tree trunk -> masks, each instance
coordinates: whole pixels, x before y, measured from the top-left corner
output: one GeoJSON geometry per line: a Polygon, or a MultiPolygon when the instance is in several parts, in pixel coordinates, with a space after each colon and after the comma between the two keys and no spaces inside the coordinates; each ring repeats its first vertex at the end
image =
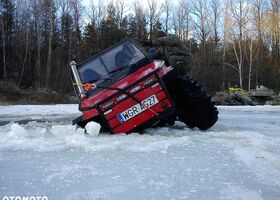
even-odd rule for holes
{"type": "Polygon", "coordinates": [[[52,50],[52,42],[53,26],[53,18],[52,20],[53,14],[53,9],[51,6],[50,19],[49,17],[50,25],[50,29],[48,41],[48,55],[47,60],[46,77],[46,88],[50,89],[50,80],[51,66],[52,50]]]}
{"type": "Polygon", "coordinates": [[[2,21],[1,26],[2,24],[2,34],[1,32],[2,40],[2,51],[3,67],[3,76],[4,80],[7,80],[7,73],[6,58],[6,39],[5,28],[3,19],[0,21],[2,21]]]}
{"type": "Polygon", "coordinates": [[[18,83],[18,87],[21,85],[24,73],[25,68],[25,64],[27,60],[28,51],[29,45],[29,32],[27,29],[26,36],[25,51],[24,58],[23,60],[21,73],[20,78],[18,83]]]}
{"type": "Polygon", "coordinates": [[[225,63],[226,49],[226,33],[224,33],[224,41],[223,46],[224,44],[223,48],[222,61],[223,61],[222,72],[222,90],[225,90],[225,63]]]}
{"type": "Polygon", "coordinates": [[[233,43],[233,47],[235,55],[235,56],[237,63],[238,69],[237,67],[239,78],[239,85],[240,83],[239,87],[243,89],[243,79],[242,74],[243,76],[242,62],[243,58],[242,55],[241,42],[239,39],[238,43],[239,51],[240,55],[238,55],[236,47],[236,45],[237,44],[233,43]]]}
{"type": "Polygon", "coordinates": [[[239,63],[238,68],[239,66],[239,74],[240,84],[240,88],[243,89],[243,60],[242,47],[241,40],[239,40],[239,55],[240,53],[239,57],[240,55],[239,63]]]}
{"type": "Polygon", "coordinates": [[[35,72],[36,76],[35,80],[36,84],[35,83],[36,88],[41,88],[42,86],[41,69],[41,40],[40,42],[41,36],[40,38],[41,34],[39,29],[39,25],[38,22],[35,21],[36,31],[36,35],[37,51],[36,67],[35,72]]]}
{"type": "Polygon", "coordinates": [[[249,67],[248,82],[248,90],[251,90],[251,85],[252,71],[253,57],[253,43],[252,39],[250,43],[250,47],[249,54],[250,52],[249,59],[249,67]]]}

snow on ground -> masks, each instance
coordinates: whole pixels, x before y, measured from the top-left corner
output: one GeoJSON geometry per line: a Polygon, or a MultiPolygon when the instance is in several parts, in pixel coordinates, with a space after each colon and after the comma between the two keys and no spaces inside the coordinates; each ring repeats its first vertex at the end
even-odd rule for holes
{"type": "Polygon", "coordinates": [[[65,105],[61,104],[63,105],[22,105],[4,106],[0,106],[0,125],[4,123],[2,122],[13,121],[17,121],[22,120],[23,122],[30,121],[48,121],[54,119],[67,119],[68,121],[75,116],[79,116],[80,112],[77,110],[78,106],[73,104],[71,105],[65,105]]]}
{"type": "Polygon", "coordinates": [[[77,105],[52,105],[48,106],[0,106],[0,199],[6,196],[48,196],[48,199],[142,199],[184,199],[257,200],[280,200],[280,107],[273,106],[237,107],[219,107],[220,118],[216,125],[207,131],[192,130],[185,127],[179,122],[172,127],[149,129],[142,135],[135,133],[127,135],[111,135],[107,133],[103,133],[98,136],[85,135],[84,130],[71,126],[71,120],[80,114],[77,110],[77,105]]]}

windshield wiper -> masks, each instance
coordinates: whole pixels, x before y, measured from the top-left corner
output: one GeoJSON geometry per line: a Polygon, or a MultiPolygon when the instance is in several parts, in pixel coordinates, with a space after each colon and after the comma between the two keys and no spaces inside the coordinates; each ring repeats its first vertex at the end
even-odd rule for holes
{"type": "Polygon", "coordinates": [[[108,73],[109,74],[113,74],[117,72],[120,72],[127,68],[129,66],[122,66],[124,67],[120,67],[108,73]]]}
{"type": "Polygon", "coordinates": [[[101,79],[94,79],[86,81],[86,83],[93,83],[101,79]]]}
{"type": "Polygon", "coordinates": [[[113,80],[109,77],[100,77],[100,78],[87,81],[87,83],[95,83],[96,81],[103,80],[103,81],[106,80],[113,80]]]}
{"type": "Polygon", "coordinates": [[[119,73],[120,72],[127,68],[129,66],[123,66],[125,67],[120,67],[112,71],[107,74],[107,77],[105,74],[104,76],[97,79],[95,79],[87,81],[87,83],[95,83],[96,81],[103,80],[103,81],[106,80],[110,80],[110,81],[114,79],[110,78],[113,76],[108,76],[108,75],[113,74],[117,72],[119,73]]]}

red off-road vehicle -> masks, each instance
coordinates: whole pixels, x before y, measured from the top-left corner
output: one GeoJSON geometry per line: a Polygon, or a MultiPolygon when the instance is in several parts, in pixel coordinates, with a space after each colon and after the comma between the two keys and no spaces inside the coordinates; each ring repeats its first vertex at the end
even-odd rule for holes
{"type": "Polygon", "coordinates": [[[187,77],[178,77],[175,69],[171,66],[166,66],[164,61],[160,60],[152,60],[141,46],[132,39],[127,39],[111,47],[78,65],[74,62],[71,62],[72,79],[76,93],[80,100],[79,109],[84,114],[73,121],[73,123],[83,127],[90,121],[94,121],[100,123],[102,127],[113,133],[120,133],[139,132],[146,128],[158,126],[165,124],[173,124],[177,119],[183,122],[189,127],[197,127],[203,131],[214,125],[218,118],[218,112],[211,99],[196,81],[194,81],[187,77]]]}

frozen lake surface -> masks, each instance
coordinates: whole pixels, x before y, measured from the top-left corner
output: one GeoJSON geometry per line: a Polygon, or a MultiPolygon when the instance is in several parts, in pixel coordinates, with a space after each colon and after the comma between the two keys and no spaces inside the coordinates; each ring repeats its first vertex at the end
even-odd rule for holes
{"type": "Polygon", "coordinates": [[[219,199],[224,200],[275,200],[280,199],[280,107],[265,106],[245,107],[218,107],[220,113],[219,120],[216,125],[207,131],[192,130],[185,127],[179,121],[174,127],[152,129],[146,130],[143,136],[137,133],[126,135],[111,135],[107,133],[102,133],[96,137],[84,135],[82,130],[71,125],[71,120],[80,115],[76,105],[31,106],[0,106],[0,200],[5,196],[47,196],[49,200],[112,199],[150,199],[183,199],[200,200],[206,199],[215,200],[219,199]]]}

